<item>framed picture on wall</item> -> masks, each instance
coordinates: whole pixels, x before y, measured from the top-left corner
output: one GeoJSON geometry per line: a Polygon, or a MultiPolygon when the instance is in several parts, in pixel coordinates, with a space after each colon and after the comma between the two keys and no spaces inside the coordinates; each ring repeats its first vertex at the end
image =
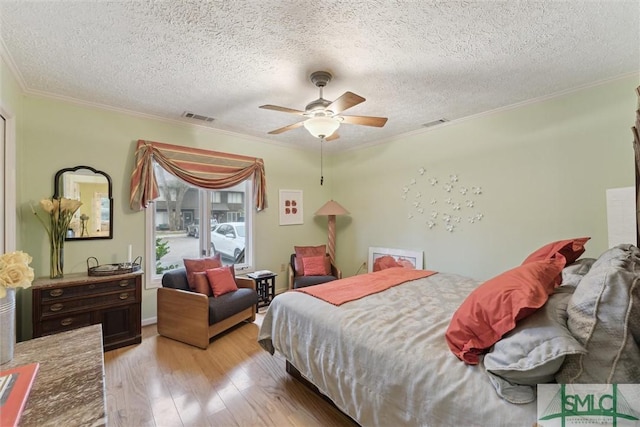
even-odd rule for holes
{"type": "Polygon", "coordinates": [[[414,251],[398,249],[375,247],[369,247],[368,272],[376,271],[393,266],[401,266],[406,268],[419,269],[423,269],[423,251],[414,251]]]}
{"type": "Polygon", "coordinates": [[[279,190],[279,225],[292,225],[303,224],[303,194],[302,190],[279,190]]]}

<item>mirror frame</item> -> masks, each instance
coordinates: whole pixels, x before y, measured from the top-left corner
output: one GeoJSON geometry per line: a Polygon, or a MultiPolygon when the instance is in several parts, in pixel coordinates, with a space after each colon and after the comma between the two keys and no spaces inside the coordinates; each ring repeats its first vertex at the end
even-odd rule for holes
{"type": "Polygon", "coordinates": [[[110,215],[109,218],[109,233],[107,236],[71,237],[65,236],[65,241],[73,241],[105,239],[113,239],[113,206],[112,183],[110,176],[106,173],[88,166],[78,166],[59,170],[55,175],[54,182],[54,198],[59,198],[64,196],[60,194],[63,188],[61,180],[64,173],[77,171],[81,169],[85,169],[91,171],[95,174],[104,176],[107,181],[108,188],[109,208],[110,215]]]}

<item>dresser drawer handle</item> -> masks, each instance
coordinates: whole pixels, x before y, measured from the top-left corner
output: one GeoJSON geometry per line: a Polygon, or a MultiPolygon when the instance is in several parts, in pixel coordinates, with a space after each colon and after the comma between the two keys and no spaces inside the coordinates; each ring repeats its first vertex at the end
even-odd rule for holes
{"type": "Polygon", "coordinates": [[[61,296],[62,295],[64,291],[61,289],[55,289],[51,291],[50,292],[50,296],[55,297],[61,296]]]}
{"type": "Polygon", "coordinates": [[[96,285],[94,284],[90,284],[88,287],[88,289],[92,289],[91,290],[95,289],[96,285]]]}
{"type": "Polygon", "coordinates": [[[121,282],[120,280],[119,286],[121,287],[125,287],[129,285],[129,281],[127,280],[122,280],[121,282]]]}
{"type": "Polygon", "coordinates": [[[119,299],[121,300],[125,300],[129,298],[129,294],[127,293],[122,293],[119,295],[119,299]]]}
{"type": "Polygon", "coordinates": [[[63,309],[64,305],[60,303],[55,303],[57,304],[53,304],[50,308],[50,311],[55,312],[59,311],[63,309]]]}
{"type": "Polygon", "coordinates": [[[61,326],[68,326],[72,324],[73,323],[73,319],[71,318],[66,318],[60,321],[60,323],[61,326]]]}

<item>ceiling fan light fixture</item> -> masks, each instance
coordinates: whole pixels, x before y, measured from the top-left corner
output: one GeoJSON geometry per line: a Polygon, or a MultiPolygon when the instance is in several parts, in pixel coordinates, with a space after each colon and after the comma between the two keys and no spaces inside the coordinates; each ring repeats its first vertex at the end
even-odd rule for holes
{"type": "Polygon", "coordinates": [[[308,119],[304,122],[304,126],[314,137],[319,138],[327,137],[333,134],[340,126],[340,122],[333,118],[332,117],[320,117],[315,117],[308,119]]]}
{"type": "Polygon", "coordinates": [[[344,111],[362,103],[367,99],[348,91],[335,100],[330,101],[323,98],[323,88],[332,78],[331,73],[324,71],[319,71],[311,74],[310,80],[319,88],[319,98],[306,105],[304,111],[269,104],[260,106],[260,108],[288,113],[306,117],[308,120],[300,121],[274,130],[267,133],[274,135],[304,126],[314,137],[327,140],[334,140],[339,138],[337,131],[342,122],[349,124],[377,127],[383,127],[388,119],[384,117],[360,116],[351,115],[347,116],[341,115],[344,111]]]}

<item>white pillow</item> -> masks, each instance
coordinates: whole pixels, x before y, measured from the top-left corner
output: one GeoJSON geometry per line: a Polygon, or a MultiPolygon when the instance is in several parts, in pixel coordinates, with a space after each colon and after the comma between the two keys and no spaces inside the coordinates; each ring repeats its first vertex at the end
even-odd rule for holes
{"type": "Polygon", "coordinates": [[[572,335],[567,328],[566,308],[574,287],[558,287],[542,308],[532,315],[518,322],[517,327],[503,337],[484,358],[484,365],[499,396],[512,403],[527,403],[535,400],[535,392],[534,388],[535,384],[554,382],[555,375],[561,367],[567,354],[581,354],[587,351],[572,335]]]}
{"type": "Polygon", "coordinates": [[[578,284],[590,269],[596,259],[592,258],[582,258],[565,267],[562,271],[562,281],[561,286],[569,286],[576,287],[578,284]]]}

